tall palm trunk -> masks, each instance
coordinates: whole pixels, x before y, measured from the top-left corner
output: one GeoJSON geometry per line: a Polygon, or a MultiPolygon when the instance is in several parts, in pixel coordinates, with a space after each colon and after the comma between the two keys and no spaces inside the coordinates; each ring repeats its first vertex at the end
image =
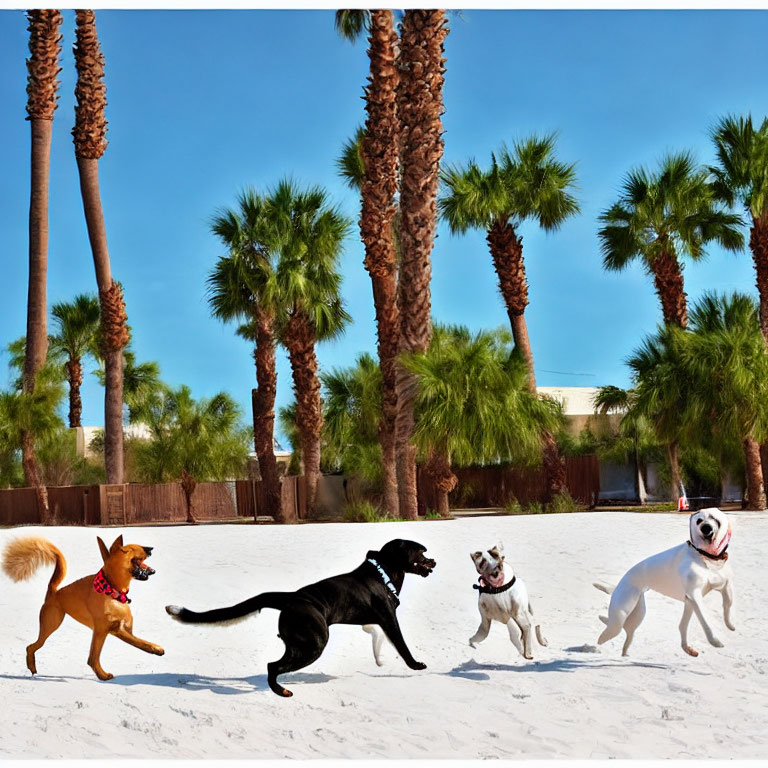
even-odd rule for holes
{"type": "Polygon", "coordinates": [[[369,46],[370,70],[369,84],[366,90],[366,133],[362,148],[365,170],[361,191],[362,202],[360,228],[365,250],[365,266],[371,277],[377,328],[379,362],[382,375],[382,416],[378,430],[382,456],[383,508],[388,517],[396,517],[398,510],[395,429],[397,414],[397,360],[399,336],[399,317],[397,303],[397,260],[394,227],[396,213],[395,198],[397,183],[398,150],[397,89],[400,77],[396,64],[397,35],[394,30],[392,12],[388,10],[372,10],[371,15],[369,46]]]}
{"type": "Polygon", "coordinates": [[[662,310],[665,323],[678,325],[682,328],[687,328],[687,304],[682,271],[679,263],[674,254],[664,249],[653,261],[651,267],[653,272],[655,288],[662,304],[662,310]]]}
{"type": "Polygon", "coordinates": [[[317,373],[318,367],[315,349],[315,336],[308,318],[303,310],[294,310],[287,322],[284,337],[284,342],[289,354],[296,399],[296,417],[306,488],[306,508],[308,518],[315,514],[317,485],[320,474],[321,438],[323,424],[321,386],[317,373]]]}
{"type": "Polygon", "coordinates": [[[281,486],[274,449],[274,437],[275,405],[277,382],[274,329],[274,317],[268,312],[259,310],[255,319],[256,331],[256,344],[254,355],[256,366],[257,388],[252,391],[254,446],[258,459],[264,496],[269,513],[280,523],[295,522],[295,518],[287,519],[283,516],[281,500],[281,486]]]}
{"type": "MultiPolygon", "coordinates": [[[[29,10],[27,16],[29,24],[28,94],[27,111],[31,129],[29,233],[29,276],[27,314],[26,345],[22,382],[22,393],[30,394],[34,393],[36,376],[45,363],[48,348],[47,325],[48,202],[52,124],[57,102],[60,45],[61,39],[59,32],[62,16],[59,10],[29,10]]],[[[47,491],[42,481],[40,467],[34,448],[34,435],[28,430],[23,430],[21,436],[22,464],[26,484],[36,489],[39,512],[43,523],[49,522],[49,508],[47,491]]]]}
{"type": "Polygon", "coordinates": [[[83,372],[81,360],[77,358],[71,358],[66,364],[65,368],[66,372],[66,377],[69,387],[69,408],[68,419],[70,428],[76,428],[82,426],[81,420],[82,408],[81,387],[83,382],[83,372]]]}
{"type": "Polygon", "coordinates": [[[113,280],[111,269],[98,177],[98,162],[106,148],[106,88],[103,82],[104,70],[104,57],[100,50],[93,10],[77,10],[76,15],[76,31],[75,62],[78,75],[75,92],[77,101],[75,126],[73,133],[84,210],[94,263],[101,308],[101,343],[105,364],[105,465],[108,484],[123,483],[124,469],[122,415],[123,403],[123,350],[130,338],[127,323],[127,318],[121,285],[113,280]]]}
{"type": "Polygon", "coordinates": [[[759,313],[761,330],[767,345],[768,343],[768,213],[754,219],[750,231],[749,247],[752,252],[756,275],[756,283],[759,295],[760,309],[759,313]]]}
{"type": "MultiPolygon", "coordinates": [[[[528,374],[528,389],[533,395],[537,395],[534,361],[524,312],[528,302],[528,287],[523,257],[522,237],[518,236],[514,228],[508,221],[497,219],[489,231],[487,238],[499,284],[500,291],[506,306],[516,348],[525,362],[528,374]]],[[[550,500],[555,496],[567,490],[565,464],[552,434],[546,430],[542,435],[542,452],[547,496],[550,500]]]]}
{"type": "Polygon", "coordinates": [[[667,454],[670,466],[673,495],[673,500],[677,500],[680,494],[682,487],[682,478],[679,463],[679,446],[677,441],[672,441],[667,446],[667,454]]]}
{"type": "Polygon", "coordinates": [[[437,504],[436,512],[443,518],[450,517],[449,493],[456,487],[458,479],[452,471],[449,457],[443,450],[434,449],[425,464],[424,473],[431,481],[436,492],[437,504]]]}
{"type": "Polygon", "coordinates": [[[749,437],[743,440],[743,444],[746,468],[747,488],[747,496],[749,509],[754,510],[762,510],[766,509],[766,497],[761,464],[760,447],[757,441],[749,437]]]}
{"type": "MultiPolygon", "coordinates": [[[[431,271],[431,256],[437,220],[436,203],[439,169],[443,151],[441,115],[443,111],[442,89],[444,80],[443,44],[448,31],[443,10],[406,10],[401,28],[400,83],[398,90],[398,113],[401,130],[400,141],[401,184],[400,203],[400,241],[402,258],[399,277],[398,296],[400,319],[399,352],[425,352],[432,336],[430,287],[431,271]]],[[[396,423],[397,471],[400,516],[406,519],[416,519],[418,515],[416,476],[416,449],[411,443],[414,426],[414,406],[417,378],[398,364],[396,384],[398,404],[396,423]]]]}
{"type": "MultiPolygon", "coordinates": [[[[760,217],[753,219],[750,234],[749,244],[755,266],[756,282],[759,298],[759,317],[761,330],[768,349],[768,215],[764,214],[760,217]]],[[[768,441],[761,445],[763,483],[764,487],[768,487],[768,441]]]]}

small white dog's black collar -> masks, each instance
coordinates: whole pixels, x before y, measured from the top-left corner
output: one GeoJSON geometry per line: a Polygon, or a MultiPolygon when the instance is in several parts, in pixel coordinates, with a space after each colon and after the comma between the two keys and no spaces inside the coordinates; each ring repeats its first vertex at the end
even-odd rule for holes
{"type": "Polygon", "coordinates": [[[382,579],[385,585],[390,591],[397,605],[399,605],[398,591],[388,575],[384,569],[377,561],[372,558],[368,558],[367,561],[375,567],[382,579]]]}
{"type": "Polygon", "coordinates": [[[473,588],[482,593],[495,594],[503,593],[512,587],[516,581],[516,576],[513,576],[509,582],[499,587],[492,587],[487,585],[481,576],[478,580],[481,585],[473,584],[473,588]]]}

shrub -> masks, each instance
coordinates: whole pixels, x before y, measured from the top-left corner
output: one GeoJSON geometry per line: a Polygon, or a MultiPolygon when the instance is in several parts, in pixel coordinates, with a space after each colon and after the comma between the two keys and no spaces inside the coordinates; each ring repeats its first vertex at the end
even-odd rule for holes
{"type": "Polygon", "coordinates": [[[549,511],[553,513],[571,513],[585,510],[583,505],[578,504],[572,497],[567,490],[554,496],[549,505],[549,511]]]}
{"type": "Polygon", "coordinates": [[[504,506],[505,514],[515,515],[524,514],[524,511],[522,507],[514,496],[509,499],[509,500],[504,506]]]}
{"type": "Polygon", "coordinates": [[[348,522],[383,522],[392,519],[378,513],[378,509],[369,501],[358,501],[349,503],[344,506],[342,511],[343,519],[348,522]]]}
{"type": "Polygon", "coordinates": [[[544,506],[539,502],[531,502],[525,509],[525,514],[541,514],[545,512],[544,506]]]}

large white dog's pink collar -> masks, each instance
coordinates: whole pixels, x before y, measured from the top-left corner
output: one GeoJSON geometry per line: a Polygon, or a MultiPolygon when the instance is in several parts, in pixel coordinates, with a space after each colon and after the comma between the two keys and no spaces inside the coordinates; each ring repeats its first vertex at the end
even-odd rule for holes
{"type": "Polygon", "coordinates": [[[731,529],[730,523],[725,535],[717,548],[717,552],[713,553],[697,547],[689,539],[688,544],[701,554],[709,559],[716,560],[720,560],[724,561],[728,559],[727,549],[731,538],[731,529]]]}

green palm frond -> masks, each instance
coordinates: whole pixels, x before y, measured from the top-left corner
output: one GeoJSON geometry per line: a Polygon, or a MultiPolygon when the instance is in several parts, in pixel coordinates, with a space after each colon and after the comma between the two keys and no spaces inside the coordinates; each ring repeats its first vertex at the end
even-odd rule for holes
{"type": "Polygon", "coordinates": [[[364,127],[358,126],[353,137],[346,141],[339,156],[336,160],[337,173],[345,182],[349,188],[359,192],[362,187],[365,171],[365,163],[363,153],[363,142],[366,132],[364,127]]]}
{"type": "Polygon", "coordinates": [[[341,37],[354,43],[361,35],[369,30],[371,11],[360,9],[345,9],[336,11],[334,25],[337,32],[341,37]]]}
{"type": "Polygon", "coordinates": [[[619,199],[598,217],[602,226],[598,233],[604,268],[608,270],[622,270],[633,260],[640,259],[649,270],[654,259],[663,251],[697,260],[706,257],[706,246],[713,241],[730,251],[740,250],[744,244],[741,218],[722,209],[718,201],[717,184],[709,170],[699,166],[690,152],[682,152],[665,156],[654,174],[643,168],[632,169],[623,179],[619,199]]]}
{"type": "Polygon", "coordinates": [[[545,230],[557,229],[567,218],[580,212],[578,201],[573,193],[576,188],[575,166],[562,163],[555,156],[555,134],[542,137],[532,136],[514,143],[511,151],[503,144],[498,154],[492,154],[490,167],[483,169],[472,159],[464,166],[448,166],[440,173],[444,193],[437,202],[441,217],[448,223],[452,233],[462,233],[472,228],[489,229],[495,221],[511,222],[515,225],[527,219],[535,220],[545,230]]]}

